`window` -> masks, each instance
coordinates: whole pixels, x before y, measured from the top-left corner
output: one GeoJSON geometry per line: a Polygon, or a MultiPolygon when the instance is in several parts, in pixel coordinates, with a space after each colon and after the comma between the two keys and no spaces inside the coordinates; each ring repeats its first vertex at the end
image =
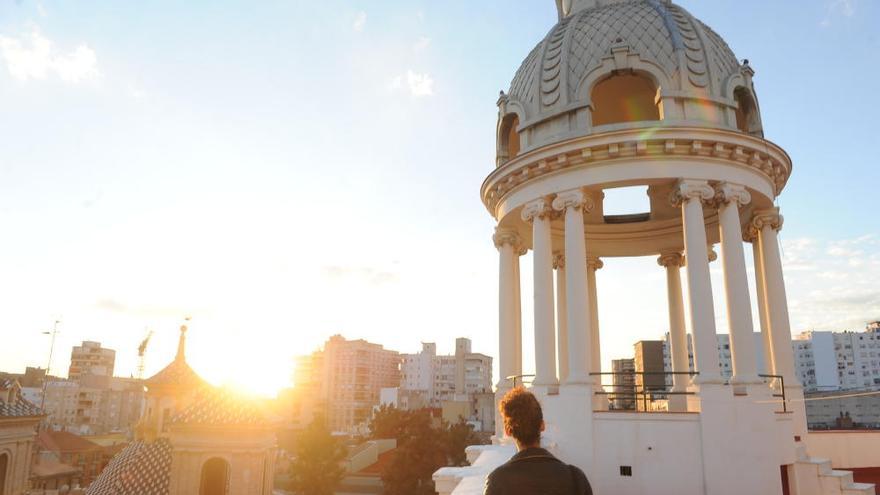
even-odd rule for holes
{"type": "Polygon", "coordinates": [[[9,456],[5,453],[0,455],[0,494],[5,493],[6,489],[6,475],[8,468],[9,460],[9,456]]]}
{"type": "Polygon", "coordinates": [[[634,73],[625,73],[613,75],[599,82],[592,90],[591,99],[593,109],[592,114],[592,124],[596,126],[618,123],[646,121],[657,121],[662,119],[661,110],[656,101],[658,89],[654,82],[648,78],[634,73]]]}

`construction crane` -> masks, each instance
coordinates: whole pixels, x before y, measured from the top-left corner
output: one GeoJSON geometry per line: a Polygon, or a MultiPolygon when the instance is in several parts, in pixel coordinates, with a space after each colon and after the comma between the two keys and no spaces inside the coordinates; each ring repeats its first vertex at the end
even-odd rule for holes
{"type": "Polygon", "coordinates": [[[138,347],[138,354],[137,377],[139,379],[143,379],[145,364],[145,354],[150,340],[153,335],[153,330],[148,330],[146,335],[138,347]]]}

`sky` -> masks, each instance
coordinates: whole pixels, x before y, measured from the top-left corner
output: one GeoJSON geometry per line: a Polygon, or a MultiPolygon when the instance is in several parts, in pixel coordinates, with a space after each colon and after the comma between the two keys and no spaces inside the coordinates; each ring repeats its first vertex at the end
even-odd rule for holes
{"type": "MultiPolygon", "coordinates": [[[[474,351],[497,354],[497,253],[491,241],[494,222],[479,199],[479,185],[494,166],[496,100],[526,55],[557,21],[554,0],[270,1],[135,2],[0,0],[0,370],[16,372],[48,363],[49,338],[42,333],[61,320],[52,371],[65,375],[71,346],[92,339],[117,350],[117,375],[135,374],[138,344],[149,329],[156,332],[145,357],[148,376],[172,360],[182,319],[191,315],[188,352],[190,364],[210,381],[268,394],[290,383],[294,356],[315,351],[332,334],[369,340],[402,352],[418,352],[421,342],[436,342],[440,352],[452,352],[456,336],[471,337],[474,351]]],[[[872,147],[880,50],[880,5],[870,0],[683,0],[679,3],[723,35],[739,58],[748,58],[753,68],[766,136],[791,153],[795,171],[779,202],[786,220],[782,238],[793,331],[858,329],[880,316],[880,227],[876,189],[880,170],[872,147]]],[[[664,273],[653,258],[607,259],[597,279],[604,360],[631,356],[634,341],[661,338],[667,327],[664,273]]],[[[530,255],[522,258],[526,371],[531,367],[530,255]]],[[[719,262],[712,265],[719,332],[726,332],[719,262]]],[[[633,208],[638,198],[625,193],[609,195],[609,210],[633,208]]]]}

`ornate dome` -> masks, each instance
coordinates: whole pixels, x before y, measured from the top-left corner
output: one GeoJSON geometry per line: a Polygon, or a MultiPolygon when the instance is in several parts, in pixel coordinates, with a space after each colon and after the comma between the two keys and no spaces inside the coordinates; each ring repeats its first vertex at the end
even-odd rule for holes
{"type": "MultiPolygon", "coordinates": [[[[665,124],[673,122],[731,128],[758,135],[762,132],[751,80],[752,71],[747,64],[741,65],[730,48],[720,36],[685,10],[667,0],[575,0],[573,7],[562,6],[567,0],[560,0],[560,20],[526,58],[516,73],[507,94],[502,94],[500,101],[499,147],[507,145],[510,129],[504,129],[503,118],[516,115],[517,142],[526,150],[563,139],[598,132],[593,128],[608,123],[595,115],[597,102],[602,106],[608,94],[595,95],[596,86],[604,80],[617,75],[640,75],[648,81],[642,100],[655,104],[659,117],[629,120],[662,120],[665,124]],[[745,90],[754,115],[745,117],[736,114],[740,105],[736,93],[745,90]],[[550,122],[562,116],[569,122],[550,122]],[[741,122],[751,118],[751,126],[747,127],[741,122]],[[522,131],[530,128],[533,133],[524,136],[522,131]]],[[[499,149],[500,162],[504,161],[507,149],[499,149]]]]}

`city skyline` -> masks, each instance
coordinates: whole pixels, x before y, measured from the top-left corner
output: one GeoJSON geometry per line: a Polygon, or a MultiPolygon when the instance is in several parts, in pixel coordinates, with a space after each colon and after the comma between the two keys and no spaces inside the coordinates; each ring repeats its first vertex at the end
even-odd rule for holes
{"type": "MultiPolygon", "coordinates": [[[[477,186],[493,166],[497,93],[508,86],[516,66],[557,18],[550,2],[508,5],[499,1],[389,4],[338,1],[242,8],[205,4],[201,10],[166,4],[137,8],[22,1],[0,5],[0,128],[8,137],[0,187],[0,227],[11,241],[0,246],[0,295],[8,306],[0,315],[0,334],[14,344],[0,349],[3,371],[46,365],[49,340],[40,333],[62,319],[53,368],[57,374],[71,345],[94,339],[117,351],[118,375],[135,374],[138,345],[149,327],[157,332],[147,355],[147,377],[173,358],[180,320],[192,314],[192,366],[212,382],[245,386],[263,380],[267,394],[288,383],[293,357],[313,351],[331,334],[364,339],[403,352],[415,352],[423,340],[444,343],[465,334],[477,349],[497,349],[497,254],[491,240],[493,224],[479,202],[477,186]]],[[[878,69],[864,66],[855,77],[852,62],[870,58],[880,44],[872,29],[879,7],[859,1],[803,1],[796,12],[753,0],[740,7],[691,1],[680,2],[725,35],[738,57],[752,60],[767,134],[791,153],[796,169],[782,202],[787,220],[782,236],[793,331],[854,329],[880,317],[880,238],[876,232],[874,186],[880,174],[867,154],[847,144],[871,140],[863,101],[878,69]],[[794,75],[814,81],[803,87],[790,87],[794,75]]],[[[608,259],[597,276],[605,369],[613,358],[627,356],[635,340],[661,337],[667,330],[664,273],[652,257],[628,260],[608,259]]],[[[630,191],[607,198],[620,213],[637,209],[646,201],[630,191]]],[[[712,265],[719,332],[727,332],[718,262],[712,265]]],[[[531,300],[523,296],[524,349],[531,349],[531,300]]],[[[523,295],[530,294],[530,273],[523,269],[523,295]]]]}

